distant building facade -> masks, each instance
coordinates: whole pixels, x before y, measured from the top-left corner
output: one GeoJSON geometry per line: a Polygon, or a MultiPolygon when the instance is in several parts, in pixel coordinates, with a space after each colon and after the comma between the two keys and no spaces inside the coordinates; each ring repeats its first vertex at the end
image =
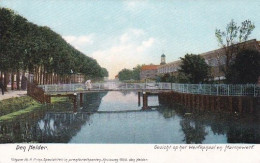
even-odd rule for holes
{"type": "Polygon", "coordinates": [[[145,65],[141,67],[140,76],[140,80],[149,79],[155,79],[157,76],[158,69],[157,71],[158,65],[145,65]]]}
{"type": "MultiPolygon", "coordinates": [[[[214,78],[214,80],[221,80],[225,79],[223,71],[219,68],[222,66],[225,66],[226,62],[225,48],[221,48],[216,50],[215,50],[200,54],[199,55],[204,58],[206,63],[211,67],[212,74],[214,78]]],[[[163,75],[167,73],[171,74],[172,75],[176,74],[181,64],[181,60],[179,60],[165,64],[162,64],[158,66],[158,75],[163,75]]],[[[243,46],[245,48],[254,49],[260,51],[260,42],[254,39],[245,42],[234,45],[233,46],[234,49],[240,49],[235,47],[239,47],[243,46]]],[[[236,50],[233,51],[236,53],[236,50]]],[[[236,55],[232,56],[235,57],[235,56],[236,55]]]]}
{"type": "Polygon", "coordinates": [[[119,80],[118,73],[115,77],[115,80],[118,81],[119,80]]]}

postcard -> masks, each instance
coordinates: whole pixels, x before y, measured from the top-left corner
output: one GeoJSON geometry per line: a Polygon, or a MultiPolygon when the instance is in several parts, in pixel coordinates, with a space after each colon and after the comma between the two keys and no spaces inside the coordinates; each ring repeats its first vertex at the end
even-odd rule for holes
{"type": "Polygon", "coordinates": [[[260,141],[259,126],[260,116],[259,112],[260,104],[260,19],[259,15],[260,1],[239,1],[173,0],[158,1],[154,0],[44,0],[0,0],[0,149],[1,153],[0,162],[40,162],[77,162],[115,163],[128,162],[156,163],[167,162],[259,162],[260,141]]]}

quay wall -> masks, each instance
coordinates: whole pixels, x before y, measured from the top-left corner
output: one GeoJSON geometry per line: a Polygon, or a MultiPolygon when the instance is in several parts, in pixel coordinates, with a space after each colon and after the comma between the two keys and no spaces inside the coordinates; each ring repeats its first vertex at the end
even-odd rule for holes
{"type": "Polygon", "coordinates": [[[206,95],[192,94],[182,93],[171,91],[173,92],[163,92],[158,94],[159,102],[159,103],[164,105],[179,104],[184,105],[185,107],[203,111],[222,112],[226,112],[235,113],[233,112],[242,113],[255,113],[259,110],[260,102],[260,97],[244,96],[224,96],[206,95]]]}

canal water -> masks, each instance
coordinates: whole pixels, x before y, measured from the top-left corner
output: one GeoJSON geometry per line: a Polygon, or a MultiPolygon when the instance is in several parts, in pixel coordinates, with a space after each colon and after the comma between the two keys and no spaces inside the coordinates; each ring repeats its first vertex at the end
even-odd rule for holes
{"type": "Polygon", "coordinates": [[[165,106],[160,104],[157,96],[148,96],[148,105],[152,108],[149,110],[142,110],[142,102],[138,106],[138,94],[135,92],[126,92],[110,91],[112,92],[90,93],[84,94],[82,107],[79,107],[75,114],[71,105],[65,105],[60,108],[52,107],[46,110],[38,111],[24,117],[19,118],[10,122],[0,122],[0,143],[20,143],[24,142],[39,143],[95,143],[103,144],[110,143],[120,144],[122,143],[126,144],[130,143],[139,144],[152,144],[164,143],[183,144],[198,143],[202,144],[233,143],[260,143],[259,122],[258,118],[254,115],[242,117],[234,115],[232,116],[221,113],[208,113],[189,110],[178,105],[165,106]]]}

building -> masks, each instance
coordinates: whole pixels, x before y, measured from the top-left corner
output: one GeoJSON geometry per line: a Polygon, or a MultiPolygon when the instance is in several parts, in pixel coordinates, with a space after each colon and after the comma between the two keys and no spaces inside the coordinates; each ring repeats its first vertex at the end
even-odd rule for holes
{"type": "Polygon", "coordinates": [[[165,56],[166,58],[165,54],[162,54],[161,57],[161,61],[160,65],[165,65],[166,64],[166,60],[165,56]]]}
{"type": "Polygon", "coordinates": [[[157,71],[158,65],[145,65],[141,67],[140,76],[140,80],[149,79],[155,79],[157,76],[158,69],[157,71]]]}
{"type": "Polygon", "coordinates": [[[118,81],[119,81],[118,73],[115,77],[115,80],[118,81]]]}
{"type": "Polygon", "coordinates": [[[164,74],[168,73],[170,74],[174,74],[178,71],[179,65],[180,67],[181,61],[179,60],[172,62],[162,65],[158,66],[158,74],[164,74]]]}
{"type": "MultiPolygon", "coordinates": [[[[216,50],[215,50],[200,54],[199,55],[205,59],[205,62],[213,69],[211,69],[214,80],[221,80],[225,79],[223,71],[220,68],[221,66],[225,66],[226,62],[225,48],[221,48],[216,50]]],[[[181,64],[181,60],[179,60],[165,64],[160,64],[162,65],[158,66],[158,75],[163,75],[167,73],[172,74],[176,74],[181,64]]],[[[228,48],[233,48],[234,53],[236,53],[239,48],[246,48],[255,49],[259,51],[260,51],[260,42],[254,39],[245,42],[234,45],[231,47],[228,48]]]]}

